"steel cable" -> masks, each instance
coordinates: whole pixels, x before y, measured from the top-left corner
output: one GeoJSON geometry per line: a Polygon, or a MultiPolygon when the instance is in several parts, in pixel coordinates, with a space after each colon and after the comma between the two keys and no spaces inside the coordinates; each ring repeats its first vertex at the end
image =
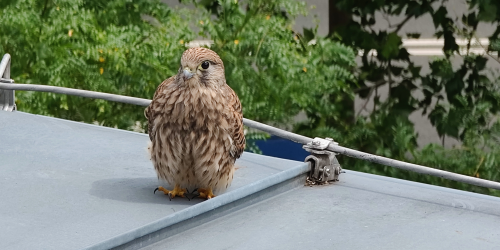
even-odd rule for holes
{"type": "MultiPolygon", "coordinates": [[[[435,176],[451,180],[474,185],[489,188],[500,190],[500,183],[436,169],[419,165],[396,160],[367,153],[347,148],[331,143],[327,149],[333,152],[355,158],[388,166],[406,170],[423,174],[435,176]]],[[[0,83],[0,89],[11,90],[18,90],[33,91],[57,93],[111,101],[143,106],[148,106],[152,100],[104,93],[60,87],[43,85],[25,84],[0,83]]],[[[249,127],[266,132],[273,135],[299,143],[304,145],[312,141],[313,139],[264,124],[244,118],[244,124],[249,127]]]]}

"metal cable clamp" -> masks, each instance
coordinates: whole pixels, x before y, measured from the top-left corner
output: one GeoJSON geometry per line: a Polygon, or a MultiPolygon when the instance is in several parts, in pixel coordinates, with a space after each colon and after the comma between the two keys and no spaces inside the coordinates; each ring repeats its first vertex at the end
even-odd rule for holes
{"type": "Polygon", "coordinates": [[[307,156],[305,160],[309,165],[311,170],[308,181],[317,184],[326,184],[327,182],[338,181],[339,176],[342,170],[341,166],[338,161],[336,157],[335,158],[336,153],[326,150],[330,143],[339,144],[336,142],[334,142],[332,138],[328,138],[324,139],[316,137],[312,141],[302,147],[312,155],[307,156]]]}
{"type": "MultiPolygon", "coordinates": [[[[0,89],[0,110],[7,111],[12,111],[16,110],[15,97],[15,91],[13,90],[8,90],[0,89]]],[[[10,78],[10,72],[11,58],[9,54],[5,54],[0,62],[0,83],[11,83],[15,82],[10,78]]]]}

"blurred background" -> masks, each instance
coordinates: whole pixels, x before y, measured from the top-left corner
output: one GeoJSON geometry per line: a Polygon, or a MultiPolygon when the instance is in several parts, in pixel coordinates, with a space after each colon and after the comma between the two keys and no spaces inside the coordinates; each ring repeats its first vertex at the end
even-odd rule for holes
{"type": "MultiPolygon", "coordinates": [[[[500,126],[498,119],[500,104],[499,73],[500,27],[500,2],[491,0],[393,0],[387,1],[311,0],[307,1],[283,0],[164,0],[1,0],[0,5],[0,54],[9,53],[12,57],[11,77],[18,83],[39,84],[69,87],[151,99],[159,83],[176,73],[182,52],[189,46],[206,46],[217,52],[225,63],[227,83],[236,91],[242,103],[245,117],[311,137],[330,137],[346,147],[444,170],[500,182],[500,126]]],[[[17,91],[16,104],[20,111],[136,131],[144,132],[147,126],[142,107],[57,94],[17,91]]],[[[344,168],[495,195],[499,192],[347,158],[339,157],[344,168]]],[[[246,134],[249,143],[246,150],[302,161],[306,155],[299,145],[249,129],[246,134]]]]}

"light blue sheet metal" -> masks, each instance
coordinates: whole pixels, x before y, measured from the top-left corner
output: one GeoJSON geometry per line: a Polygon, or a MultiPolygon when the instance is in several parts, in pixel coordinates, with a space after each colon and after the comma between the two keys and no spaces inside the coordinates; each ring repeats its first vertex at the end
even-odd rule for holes
{"type": "Polygon", "coordinates": [[[0,112],[0,187],[2,191],[0,195],[0,249],[80,249],[91,246],[104,246],[97,243],[113,244],[126,242],[139,235],[127,232],[147,233],[151,231],[217,207],[272,184],[266,181],[266,177],[281,173],[282,180],[301,173],[292,172],[307,170],[304,163],[245,153],[237,163],[239,168],[235,173],[234,181],[227,193],[202,204],[200,199],[191,200],[176,198],[171,201],[165,195],[152,192],[158,184],[156,175],[146,153],[148,135],[18,112],[0,112]],[[116,236],[123,241],[116,242],[116,236]]]}
{"type": "Polygon", "coordinates": [[[302,186],[267,200],[247,206],[197,227],[143,248],[147,250],[171,249],[194,250],[236,249],[240,250],[263,249],[375,249],[418,249],[460,249],[491,250],[500,248],[500,198],[476,194],[472,193],[347,170],[339,181],[331,185],[307,187],[302,186]]]}
{"type": "Polygon", "coordinates": [[[145,152],[147,135],[17,112],[0,112],[0,189],[0,249],[104,249],[116,246],[120,249],[370,249],[497,249],[500,244],[500,198],[356,172],[347,170],[340,180],[330,185],[309,187],[303,186],[307,166],[303,163],[244,153],[235,176],[233,184],[228,192],[209,201],[177,199],[170,201],[164,195],[152,193],[157,184],[155,174],[145,152]]]}

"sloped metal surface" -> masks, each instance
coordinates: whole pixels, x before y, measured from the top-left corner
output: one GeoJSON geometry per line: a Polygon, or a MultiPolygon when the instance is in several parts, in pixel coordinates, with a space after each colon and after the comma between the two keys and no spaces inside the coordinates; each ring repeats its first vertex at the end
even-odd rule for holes
{"type": "MultiPolygon", "coordinates": [[[[148,137],[144,134],[137,133],[17,112],[0,112],[0,200],[0,249],[80,249],[97,244],[165,218],[175,218],[177,213],[200,203],[200,199],[189,200],[178,198],[171,201],[165,196],[158,193],[154,196],[153,191],[158,185],[155,173],[146,153],[148,137]]],[[[234,181],[227,193],[249,185],[270,176],[303,164],[298,162],[257,155],[245,152],[241,159],[236,162],[239,168],[236,172],[234,181]]]]}
{"type": "Polygon", "coordinates": [[[209,201],[177,199],[170,201],[163,195],[153,193],[154,188],[158,185],[154,171],[145,151],[147,135],[17,112],[0,112],[0,224],[0,249],[106,249],[114,247],[118,249],[402,249],[497,249],[500,244],[500,198],[345,170],[339,181],[330,185],[309,187],[303,186],[308,167],[304,163],[244,153],[231,188],[225,193],[209,201]]]}
{"type": "Polygon", "coordinates": [[[330,185],[309,187],[301,186],[256,204],[251,204],[238,210],[177,235],[165,239],[144,249],[150,250],[165,249],[343,249],[498,249],[500,245],[500,198],[493,197],[390,178],[350,171],[346,171],[341,177],[340,181],[330,185]]]}

